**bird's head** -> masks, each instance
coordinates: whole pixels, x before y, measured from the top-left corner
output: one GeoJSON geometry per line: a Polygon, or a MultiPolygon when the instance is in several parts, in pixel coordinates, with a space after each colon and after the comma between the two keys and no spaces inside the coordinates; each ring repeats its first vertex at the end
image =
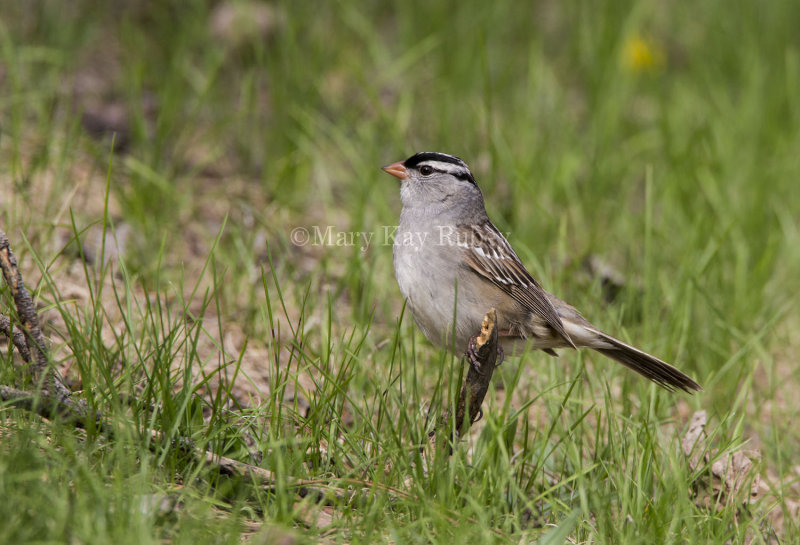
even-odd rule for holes
{"type": "Polygon", "coordinates": [[[482,205],[482,195],[466,163],[458,157],[438,152],[420,152],[403,161],[394,163],[383,167],[384,171],[401,180],[401,198],[404,208],[432,207],[445,209],[458,204],[462,206],[476,200],[482,205]]]}

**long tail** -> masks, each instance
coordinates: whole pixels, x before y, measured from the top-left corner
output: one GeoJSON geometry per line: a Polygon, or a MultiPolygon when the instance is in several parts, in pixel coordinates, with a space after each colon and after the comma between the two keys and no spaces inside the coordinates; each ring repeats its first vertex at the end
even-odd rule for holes
{"type": "Polygon", "coordinates": [[[589,344],[589,347],[606,356],[622,364],[668,390],[673,391],[677,388],[689,393],[696,391],[702,391],[702,387],[690,377],[671,365],[657,358],[606,334],[595,330],[601,342],[589,344]]]}
{"type": "MultiPolygon", "coordinates": [[[[571,340],[570,344],[574,346],[590,348],[622,364],[668,390],[673,391],[677,388],[689,393],[696,391],[702,391],[702,387],[690,377],[671,365],[649,354],[604,333],[596,328],[584,318],[580,314],[575,308],[556,297],[548,293],[548,297],[556,309],[571,340]]],[[[550,349],[551,354],[554,347],[564,346],[564,343],[554,346],[540,346],[536,348],[550,349]]]]}

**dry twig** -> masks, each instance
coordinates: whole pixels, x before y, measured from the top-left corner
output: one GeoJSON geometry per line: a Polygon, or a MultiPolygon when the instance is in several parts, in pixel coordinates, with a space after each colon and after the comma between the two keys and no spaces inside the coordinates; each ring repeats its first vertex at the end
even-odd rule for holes
{"type": "MultiPolygon", "coordinates": [[[[11,250],[9,240],[4,232],[0,230],[0,268],[13,298],[19,320],[19,326],[23,335],[24,345],[18,336],[11,334],[12,342],[26,363],[30,364],[36,381],[42,391],[36,396],[29,394],[22,397],[11,391],[4,392],[3,400],[18,406],[26,406],[30,403],[46,414],[66,416],[78,420],[84,419],[88,413],[85,406],[71,399],[69,391],[50,362],[47,355],[44,337],[39,326],[37,315],[33,301],[25,287],[23,279],[18,267],[16,258],[11,250]],[[41,408],[36,405],[40,400],[46,406],[41,408]]],[[[11,320],[5,317],[0,330],[8,335],[12,330],[11,320]]]]}
{"type": "Polygon", "coordinates": [[[469,347],[465,356],[470,364],[465,382],[460,392],[456,408],[456,427],[459,438],[466,434],[473,423],[478,420],[481,413],[481,407],[491,381],[498,357],[498,332],[496,326],[496,311],[492,308],[484,317],[479,336],[471,338],[469,347]]]}
{"type": "MultiPolygon", "coordinates": [[[[498,331],[496,327],[496,312],[493,308],[484,316],[480,334],[472,338],[463,359],[469,364],[464,384],[460,391],[455,410],[455,427],[453,439],[447,446],[448,452],[452,454],[452,445],[459,438],[467,434],[472,425],[479,420],[482,413],[481,406],[485,397],[499,357],[502,359],[502,352],[498,343],[498,331]]],[[[430,432],[429,437],[430,445],[435,448],[445,446],[438,441],[444,438],[436,430],[449,429],[450,421],[450,415],[449,410],[440,417],[438,428],[430,432]]]]}
{"type": "Polygon", "coordinates": [[[14,347],[16,347],[22,358],[26,362],[31,362],[31,355],[26,342],[24,334],[20,331],[12,326],[10,318],[4,315],[0,315],[0,334],[4,335],[12,340],[14,347]]]}

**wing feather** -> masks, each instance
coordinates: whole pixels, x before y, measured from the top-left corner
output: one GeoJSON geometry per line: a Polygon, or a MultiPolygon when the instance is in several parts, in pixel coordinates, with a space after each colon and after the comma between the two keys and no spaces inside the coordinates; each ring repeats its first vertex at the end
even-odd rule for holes
{"type": "Polygon", "coordinates": [[[463,226],[472,229],[472,235],[465,249],[465,262],[473,271],[504,291],[525,308],[543,319],[547,325],[565,339],[574,349],[575,345],[566,331],[562,321],[552,303],[543,289],[527,270],[506,239],[492,223],[488,222],[473,227],[463,226]]]}

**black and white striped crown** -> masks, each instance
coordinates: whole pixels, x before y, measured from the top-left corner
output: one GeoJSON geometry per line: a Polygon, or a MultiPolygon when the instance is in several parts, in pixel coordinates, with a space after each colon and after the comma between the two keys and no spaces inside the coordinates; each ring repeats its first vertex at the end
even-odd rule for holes
{"type": "Polygon", "coordinates": [[[461,159],[455,156],[438,152],[420,152],[404,160],[403,165],[409,169],[418,169],[425,165],[429,166],[438,172],[449,174],[459,179],[476,183],[466,163],[461,159]]]}

